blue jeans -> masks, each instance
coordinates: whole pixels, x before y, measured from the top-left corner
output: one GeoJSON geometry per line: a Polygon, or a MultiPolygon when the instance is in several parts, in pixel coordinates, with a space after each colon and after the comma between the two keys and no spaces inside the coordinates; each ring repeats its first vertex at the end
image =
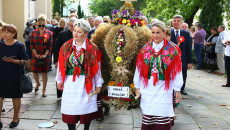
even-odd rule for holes
{"type": "Polygon", "coordinates": [[[194,47],[194,49],[197,63],[197,69],[201,69],[202,67],[202,54],[203,46],[205,45],[201,44],[196,44],[195,42],[194,47]]]}

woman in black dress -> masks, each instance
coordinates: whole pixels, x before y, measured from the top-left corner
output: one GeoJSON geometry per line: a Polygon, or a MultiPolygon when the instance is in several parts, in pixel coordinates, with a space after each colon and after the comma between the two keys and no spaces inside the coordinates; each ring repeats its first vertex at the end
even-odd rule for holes
{"type": "MultiPolygon", "coordinates": [[[[24,45],[16,40],[17,38],[17,30],[15,26],[11,24],[7,24],[3,26],[2,31],[2,35],[5,41],[2,41],[0,44],[0,95],[0,110],[2,109],[3,105],[3,99],[6,98],[12,98],[14,109],[13,121],[10,123],[9,127],[12,128],[16,127],[19,123],[19,113],[21,105],[21,99],[23,95],[20,91],[19,80],[20,75],[24,72],[20,70],[20,65],[23,65],[23,60],[25,60],[27,64],[28,57],[26,53],[24,45]]],[[[1,115],[1,110],[0,113],[0,129],[2,128],[1,115]]]]}
{"type": "Polygon", "coordinates": [[[205,54],[204,61],[208,64],[210,69],[209,68],[208,73],[213,73],[215,69],[216,62],[216,58],[215,47],[219,34],[216,32],[218,32],[217,27],[212,27],[211,30],[211,35],[207,40],[207,42],[205,42],[205,54]]]}

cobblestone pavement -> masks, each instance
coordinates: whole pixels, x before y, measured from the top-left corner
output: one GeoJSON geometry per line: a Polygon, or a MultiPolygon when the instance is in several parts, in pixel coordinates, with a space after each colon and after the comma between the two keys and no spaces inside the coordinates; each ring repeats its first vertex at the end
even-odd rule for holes
{"type": "MultiPolygon", "coordinates": [[[[176,116],[175,124],[172,129],[175,130],[219,130],[230,129],[230,88],[222,88],[221,85],[225,83],[226,78],[212,74],[207,73],[203,71],[194,70],[190,70],[188,73],[188,78],[187,82],[186,91],[189,94],[186,96],[182,96],[182,100],[179,105],[175,110],[176,116]]],[[[56,70],[49,73],[49,78],[47,88],[47,92],[48,96],[44,99],[41,95],[42,88],[36,94],[33,92],[24,96],[22,100],[22,107],[20,115],[20,123],[18,127],[13,130],[67,130],[67,125],[63,123],[61,119],[60,106],[60,99],[57,99],[56,94],[55,82],[54,78],[55,76],[56,70]],[[41,129],[36,126],[42,122],[46,122],[48,121],[57,123],[51,128],[41,129]]],[[[100,129],[105,130],[140,130],[142,117],[141,110],[139,109],[128,111],[123,110],[115,112],[111,110],[111,115],[107,116],[102,123],[93,120],[89,130],[96,130],[100,129]]],[[[7,125],[11,122],[12,118],[12,106],[11,99],[6,99],[6,102],[4,103],[4,107],[7,111],[3,116],[2,121],[4,124],[4,130],[8,130],[9,129],[7,125]]],[[[83,130],[83,125],[77,124],[78,130],[83,130]]]]}

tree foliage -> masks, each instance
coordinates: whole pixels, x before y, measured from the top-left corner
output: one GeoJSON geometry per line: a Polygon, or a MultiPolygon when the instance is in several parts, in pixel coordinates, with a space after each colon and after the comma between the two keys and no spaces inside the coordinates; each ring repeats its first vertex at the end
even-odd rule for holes
{"type": "Polygon", "coordinates": [[[219,27],[218,26],[223,24],[223,14],[222,1],[220,0],[206,0],[204,3],[204,5],[202,9],[201,13],[199,17],[199,22],[201,22],[204,26],[204,28],[209,35],[210,35],[210,31],[213,26],[219,27]]]}
{"type": "Polygon", "coordinates": [[[203,0],[157,0],[151,1],[153,0],[147,0],[147,7],[144,9],[143,10],[144,14],[152,18],[157,18],[165,22],[169,21],[174,15],[178,14],[182,15],[185,21],[186,22],[190,25],[191,25],[195,15],[199,9],[203,6],[203,0]],[[153,13],[150,13],[151,12],[153,13]]]}
{"type": "Polygon", "coordinates": [[[53,17],[54,17],[56,12],[58,12],[60,15],[61,11],[61,1],[59,0],[52,0],[53,6],[53,17]]]}
{"type": "Polygon", "coordinates": [[[83,18],[84,17],[84,13],[81,7],[80,2],[79,0],[78,8],[77,12],[78,18],[83,18]]]}

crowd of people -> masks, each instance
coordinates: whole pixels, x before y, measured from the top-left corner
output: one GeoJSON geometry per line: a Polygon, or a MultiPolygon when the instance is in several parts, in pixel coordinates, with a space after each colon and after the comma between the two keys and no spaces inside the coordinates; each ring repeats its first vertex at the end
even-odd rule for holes
{"type": "MultiPolygon", "coordinates": [[[[25,40],[25,44],[21,43],[17,40],[17,28],[12,24],[6,24],[0,21],[0,34],[1,38],[0,49],[0,83],[0,109],[3,109],[3,102],[4,98],[12,98],[14,107],[14,114],[13,119],[9,127],[14,129],[19,123],[19,112],[23,95],[20,91],[19,78],[22,72],[20,66],[26,63],[29,71],[33,72],[33,77],[36,83],[34,92],[38,92],[40,84],[39,77],[40,73],[42,76],[42,97],[47,97],[46,91],[46,87],[48,79],[48,72],[52,70],[52,62],[57,69],[56,79],[57,87],[57,98],[62,97],[61,110],[63,122],[67,123],[69,130],[75,130],[78,122],[84,125],[84,130],[89,130],[91,121],[95,119],[102,120],[104,115],[109,115],[109,108],[107,105],[103,115],[102,106],[98,95],[101,91],[102,84],[104,83],[101,73],[101,53],[97,46],[90,41],[91,37],[95,32],[96,29],[104,24],[110,24],[110,16],[98,17],[90,17],[86,20],[78,18],[76,14],[71,14],[67,20],[63,18],[56,20],[48,20],[45,15],[41,14],[36,20],[28,19],[23,36],[25,40]],[[94,95],[89,96],[92,92],[94,95]]],[[[206,40],[206,33],[202,23],[197,23],[189,28],[188,24],[183,22],[183,17],[180,15],[175,15],[172,19],[172,26],[166,27],[165,23],[157,19],[153,19],[149,25],[147,17],[143,17],[145,25],[152,31],[152,40],[145,44],[142,48],[137,59],[136,70],[134,76],[134,82],[136,90],[136,95],[141,95],[141,107],[143,115],[142,126],[142,130],[170,130],[173,124],[174,110],[173,104],[180,102],[181,94],[188,95],[185,90],[187,74],[187,70],[191,69],[193,61],[192,51],[194,50],[196,61],[196,69],[202,69],[202,58],[209,66],[208,73],[215,73],[221,75],[225,74],[225,68],[227,72],[227,83],[222,87],[230,87],[230,41],[226,41],[225,29],[225,25],[211,28],[211,35],[206,40]],[[215,71],[216,63],[219,70],[215,71]],[[172,102],[175,95],[176,102],[172,102]],[[205,54],[203,58],[203,51],[205,54]]],[[[0,119],[0,128],[2,128],[1,117],[0,119]]]]}

